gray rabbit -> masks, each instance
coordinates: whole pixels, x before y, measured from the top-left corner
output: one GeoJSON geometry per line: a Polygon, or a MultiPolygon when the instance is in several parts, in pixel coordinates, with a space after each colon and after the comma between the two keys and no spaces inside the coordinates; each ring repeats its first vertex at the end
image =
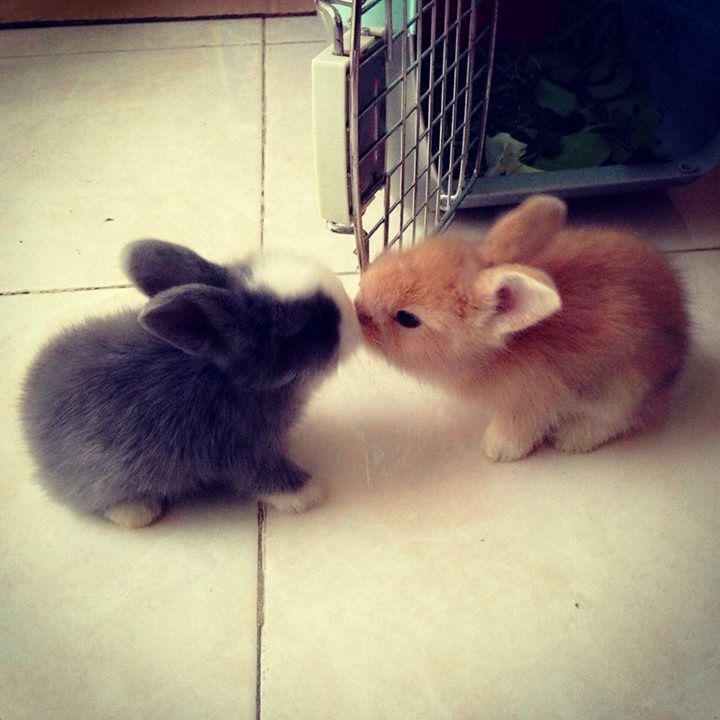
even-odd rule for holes
{"type": "Polygon", "coordinates": [[[188,249],[155,239],[132,242],[125,254],[126,273],[149,300],[139,313],[131,311],[92,320],[58,335],[42,349],[26,377],[21,408],[26,436],[38,464],[42,481],[52,496],[79,510],[99,514],[120,525],[137,528],[154,522],[168,503],[213,490],[228,490],[242,497],[262,498],[282,510],[301,511],[323,500],[322,488],[286,455],[285,438],[313,387],[353,350],[359,336],[351,303],[337,278],[327,269],[300,258],[258,256],[241,263],[219,267],[188,249]]]}

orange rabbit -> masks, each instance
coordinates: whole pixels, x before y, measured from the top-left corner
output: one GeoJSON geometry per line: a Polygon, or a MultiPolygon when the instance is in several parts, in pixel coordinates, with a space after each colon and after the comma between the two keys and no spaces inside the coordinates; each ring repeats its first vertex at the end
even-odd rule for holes
{"type": "Polygon", "coordinates": [[[355,306],[367,343],[391,362],[411,372],[482,399],[492,414],[481,447],[494,460],[516,460],[528,454],[545,439],[565,451],[587,452],[616,437],[641,428],[650,410],[660,405],[683,366],[688,346],[688,322],[682,289],[664,258],[650,244],[628,233],[596,227],[565,229],[566,207],[562,200],[543,195],[530,198],[498,221],[477,246],[443,234],[405,252],[388,252],[373,263],[362,279],[355,306]]]}

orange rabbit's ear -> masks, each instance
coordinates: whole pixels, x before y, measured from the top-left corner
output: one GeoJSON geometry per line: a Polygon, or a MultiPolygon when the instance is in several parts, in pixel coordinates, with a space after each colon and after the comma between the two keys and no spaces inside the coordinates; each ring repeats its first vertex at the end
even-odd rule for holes
{"type": "Polygon", "coordinates": [[[491,307],[488,329],[500,341],[504,336],[529,328],[552,315],[561,309],[562,303],[559,293],[552,279],[541,270],[527,266],[506,264],[482,270],[477,277],[475,288],[482,298],[485,306],[491,307]]]}
{"type": "Polygon", "coordinates": [[[529,262],[535,254],[539,253],[564,225],[567,214],[567,205],[558,198],[548,195],[537,195],[526,200],[516,208],[503,216],[494,224],[481,242],[480,252],[484,260],[490,264],[505,262],[529,262]]]}

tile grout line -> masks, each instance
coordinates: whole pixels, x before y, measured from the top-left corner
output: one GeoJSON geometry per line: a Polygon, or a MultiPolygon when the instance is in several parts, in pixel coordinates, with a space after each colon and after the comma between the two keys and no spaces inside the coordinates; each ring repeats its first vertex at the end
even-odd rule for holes
{"type": "Polygon", "coordinates": [[[151,47],[143,48],[114,48],[110,50],[74,50],[70,52],[63,51],[53,52],[28,53],[20,55],[0,55],[0,63],[4,60],[21,60],[25,58],[58,57],[68,57],[74,55],[110,55],[117,53],[163,52],[175,50],[211,50],[215,48],[232,47],[256,47],[266,45],[319,45],[326,42],[321,39],[316,40],[277,40],[273,42],[253,42],[221,43],[217,45],[170,45],[166,47],[156,48],[151,47]]]}
{"type": "MultiPolygon", "coordinates": [[[[263,501],[258,501],[257,512],[257,560],[256,615],[256,655],[255,720],[261,720],[262,706],[262,667],[265,585],[265,507],[263,501]]],[[[266,83],[266,20],[262,17],[261,24],[261,147],[260,172],[261,179],[260,196],[260,251],[264,252],[265,232],[265,169],[267,130],[266,126],[267,112],[266,83]]]]}
{"type": "Polygon", "coordinates": [[[0,297],[7,297],[25,295],[50,294],[57,293],[66,293],[118,289],[128,289],[133,286],[128,283],[124,284],[120,284],[78,287],[48,289],[28,290],[0,291],[0,297]]]}
{"type": "Polygon", "coordinates": [[[285,41],[281,40],[277,41],[271,41],[266,44],[273,46],[303,45],[318,44],[328,44],[326,40],[322,38],[317,39],[301,40],[289,40],[285,41]]]}
{"type": "Polygon", "coordinates": [[[190,45],[138,48],[118,48],[102,50],[85,50],[5,55],[0,55],[0,61],[7,60],[15,60],[27,58],[62,57],[81,55],[88,55],[122,53],[160,52],[167,51],[222,48],[223,47],[261,47],[265,44],[275,46],[319,44],[326,42],[322,39],[312,40],[261,42],[248,42],[190,45]]]}
{"type": "Polygon", "coordinates": [[[715,247],[699,248],[675,249],[661,250],[662,253],[667,254],[677,254],[690,253],[705,252],[716,251],[720,250],[720,245],[715,247]]]}
{"type": "Polygon", "coordinates": [[[231,43],[211,44],[189,45],[158,47],[136,48],[120,48],[101,50],[84,50],[21,54],[13,55],[0,55],[0,61],[7,60],[15,60],[29,58],[62,57],[85,55],[141,53],[146,52],[159,52],[183,50],[206,49],[213,49],[225,47],[258,47],[261,43],[256,42],[250,42],[246,43],[231,43]]]}
{"type": "MultiPolygon", "coordinates": [[[[0,291],[0,297],[8,297],[47,294],[57,294],[79,292],[97,291],[119,289],[130,289],[134,286],[129,283],[119,284],[77,287],[27,290],[18,290],[0,291]]],[[[338,277],[350,277],[359,275],[358,271],[339,271],[334,273],[338,277]]],[[[720,250],[720,248],[710,248],[710,250],[720,250]]]]}
{"type": "Polygon", "coordinates": [[[260,176],[261,183],[260,192],[260,251],[264,253],[265,233],[265,203],[266,163],[267,125],[266,69],[266,52],[267,48],[266,39],[266,21],[263,17],[261,24],[261,110],[261,143],[260,176]]]}
{"type": "Polygon", "coordinates": [[[262,501],[258,501],[257,508],[257,547],[258,563],[257,567],[256,610],[256,677],[255,720],[261,720],[262,684],[262,645],[264,621],[265,573],[265,523],[266,513],[265,506],[262,501]]]}

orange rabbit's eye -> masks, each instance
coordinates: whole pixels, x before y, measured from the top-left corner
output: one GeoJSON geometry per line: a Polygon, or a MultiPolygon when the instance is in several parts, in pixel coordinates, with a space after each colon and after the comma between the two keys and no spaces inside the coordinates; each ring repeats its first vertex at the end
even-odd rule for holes
{"type": "Polygon", "coordinates": [[[409,312],[403,310],[399,310],[395,315],[395,319],[398,323],[404,327],[409,328],[415,328],[421,325],[421,320],[415,315],[409,312]]]}

